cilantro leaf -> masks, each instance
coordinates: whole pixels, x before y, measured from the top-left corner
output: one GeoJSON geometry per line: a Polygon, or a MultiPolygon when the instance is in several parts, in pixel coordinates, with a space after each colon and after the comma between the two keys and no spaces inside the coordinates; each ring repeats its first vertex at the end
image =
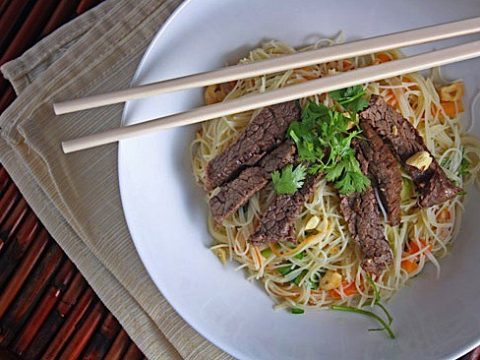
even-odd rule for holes
{"type": "Polygon", "coordinates": [[[356,113],[362,110],[368,106],[368,101],[364,98],[365,92],[362,86],[359,85],[330,92],[329,96],[344,108],[348,111],[356,113]]]}
{"type": "Polygon", "coordinates": [[[288,165],[280,171],[274,171],[272,174],[272,180],[275,191],[279,194],[292,194],[296,192],[296,190],[302,187],[306,176],[307,170],[304,165],[298,165],[294,170],[292,165],[288,165]]]}

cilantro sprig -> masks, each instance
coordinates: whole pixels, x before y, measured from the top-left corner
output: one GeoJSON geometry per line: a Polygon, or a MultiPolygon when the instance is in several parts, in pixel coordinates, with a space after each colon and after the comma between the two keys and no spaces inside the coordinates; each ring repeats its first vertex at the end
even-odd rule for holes
{"type": "Polygon", "coordinates": [[[329,96],[348,111],[356,113],[362,110],[368,106],[368,101],[364,98],[365,93],[362,86],[358,85],[355,86],[330,92],[329,96]]]}
{"type": "Polygon", "coordinates": [[[377,306],[380,308],[387,318],[387,320],[385,320],[374,312],[349,306],[339,305],[332,305],[331,308],[332,310],[355,313],[359,314],[364,315],[373,319],[379,323],[382,326],[379,328],[368,329],[368,331],[385,331],[391,339],[395,339],[395,335],[391,327],[392,321],[393,323],[393,318],[381,301],[381,296],[377,286],[371,277],[367,274],[367,279],[373,289],[374,294],[374,298],[371,303],[368,303],[363,306],[373,305],[371,306],[377,306]]]}
{"type": "MultiPolygon", "coordinates": [[[[299,159],[308,165],[307,173],[313,174],[320,172],[324,173],[326,180],[332,182],[341,194],[347,195],[351,193],[364,191],[370,184],[369,179],[362,172],[351,145],[352,140],[360,135],[360,130],[355,126],[356,114],[368,105],[363,88],[359,85],[329,93],[330,97],[335,100],[340,111],[330,109],[324,105],[311,102],[307,104],[302,113],[302,120],[291,124],[288,131],[288,136],[296,143],[299,159]]],[[[293,183],[289,188],[293,189],[293,183]]]]}
{"type": "Polygon", "coordinates": [[[302,187],[307,173],[306,168],[303,164],[298,165],[294,170],[291,164],[286,166],[280,171],[274,171],[272,174],[272,180],[275,191],[279,194],[291,194],[295,193],[298,189],[302,187]]]}

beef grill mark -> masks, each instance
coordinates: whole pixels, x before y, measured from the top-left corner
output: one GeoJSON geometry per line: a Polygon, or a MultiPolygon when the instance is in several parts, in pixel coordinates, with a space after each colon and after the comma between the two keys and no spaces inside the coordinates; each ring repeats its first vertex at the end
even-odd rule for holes
{"type": "MultiPolygon", "coordinates": [[[[348,229],[354,241],[357,245],[362,255],[362,266],[368,273],[378,274],[389,266],[393,260],[393,255],[387,240],[386,240],[377,201],[374,190],[371,186],[362,193],[356,193],[346,196],[341,196],[340,209],[347,223],[348,229]]],[[[364,175],[368,173],[370,164],[364,155],[358,142],[354,142],[353,145],[356,151],[356,156],[364,175]]]]}
{"type": "Polygon", "coordinates": [[[400,196],[402,184],[401,172],[398,163],[390,149],[367,122],[363,121],[359,124],[363,130],[362,135],[367,139],[360,142],[362,152],[368,163],[368,172],[373,178],[373,182],[379,191],[380,198],[386,210],[389,224],[396,227],[400,222],[400,210],[401,196],[400,196]]]}
{"type": "Polygon", "coordinates": [[[206,175],[205,186],[207,190],[211,190],[223,184],[237,175],[244,168],[248,166],[253,166],[273,148],[284,140],[286,132],[290,123],[300,118],[300,107],[296,101],[291,101],[266,107],[260,111],[260,113],[252,119],[250,123],[241,133],[237,139],[220,154],[210,161],[206,170],[206,175]]]}
{"type": "Polygon", "coordinates": [[[294,161],[296,149],[292,142],[286,141],[279,146],[267,155],[259,162],[257,166],[244,169],[237,178],[222,186],[218,194],[211,198],[209,202],[213,217],[217,223],[221,223],[227,217],[232,214],[245,204],[257,192],[266,186],[270,179],[272,172],[281,168],[294,161]]]}
{"type": "Polygon", "coordinates": [[[273,202],[268,208],[261,218],[260,223],[254,234],[250,238],[250,242],[255,245],[258,245],[270,242],[286,241],[296,241],[294,224],[303,207],[305,202],[312,194],[316,184],[321,175],[308,175],[301,189],[292,194],[277,194],[273,202]]]}
{"type": "Polygon", "coordinates": [[[385,102],[383,98],[373,95],[370,101],[369,107],[360,113],[361,122],[368,123],[384,140],[388,142],[400,162],[412,178],[420,194],[419,207],[429,207],[443,202],[452,198],[463,190],[453,184],[447,177],[438,163],[429,152],[422,138],[413,126],[397,112],[385,102]],[[408,165],[406,162],[410,157],[420,151],[428,151],[433,160],[428,169],[423,172],[413,166],[408,165]]]}

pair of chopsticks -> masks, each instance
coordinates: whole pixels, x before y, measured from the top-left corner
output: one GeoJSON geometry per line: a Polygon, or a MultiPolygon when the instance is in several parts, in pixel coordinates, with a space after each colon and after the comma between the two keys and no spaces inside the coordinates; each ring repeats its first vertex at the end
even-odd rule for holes
{"type": "MultiPolygon", "coordinates": [[[[189,111],[128,126],[114,129],[62,142],[63,152],[69,153],[155,132],[164,129],[193,124],[220,117],[335,90],[423,70],[480,56],[480,40],[469,43],[363,68],[302,83],[254,95],[249,95],[236,99],[197,108],[189,111]]],[[[372,53],[446,39],[480,32],[480,17],[450,23],[410,30],[309,51],[266,60],[255,63],[236,65],[217,70],[187,76],[109,93],[56,103],[53,109],[57,115],[113,104],[169,92],[205,86],[253,77],[372,53]]]]}

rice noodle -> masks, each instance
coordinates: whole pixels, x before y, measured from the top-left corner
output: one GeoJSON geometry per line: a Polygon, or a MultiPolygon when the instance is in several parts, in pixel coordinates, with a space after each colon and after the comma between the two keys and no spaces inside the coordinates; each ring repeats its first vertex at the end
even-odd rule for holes
{"type": "MultiPolygon", "coordinates": [[[[223,226],[215,225],[210,213],[208,225],[213,241],[212,251],[226,251],[229,260],[241,265],[236,269],[245,269],[248,278],[262,281],[266,291],[276,302],[276,308],[300,307],[305,308],[324,308],[334,304],[345,304],[360,306],[373,297],[373,291],[360,264],[359,255],[351,239],[342,216],[339,212],[339,198],[333,186],[322,179],[318,185],[313,196],[305,205],[304,209],[296,223],[297,243],[294,247],[286,242],[257,248],[248,243],[247,239],[253,232],[263,212],[275,196],[271,185],[252,197],[247,205],[225,220],[223,226]],[[319,281],[327,270],[334,270],[342,275],[343,282],[339,289],[327,291],[310,285],[319,281]],[[313,216],[319,217],[319,224],[314,232],[305,231],[306,222],[313,216]],[[287,265],[295,269],[284,275],[277,270],[287,265]],[[271,254],[265,257],[260,251],[270,249],[271,254]],[[300,274],[300,282],[293,282],[300,274]]],[[[478,174],[480,170],[480,144],[478,140],[463,133],[459,117],[449,118],[441,105],[433,77],[425,77],[418,73],[414,73],[365,85],[367,93],[381,95],[418,129],[430,151],[443,167],[448,177],[458,185],[464,187],[470,182],[479,184],[478,174]],[[469,178],[462,177],[459,172],[463,156],[469,160],[471,165],[469,178]]],[[[383,298],[389,298],[411,278],[420,273],[428,262],[433,263],[440,274],[440,266],[437,259],[447,254],[454,234],[458,229],[464,196],[459,196],[445,203],[426,209],[419,209],[416,205],[417,200],[413,190],[403,185],[401,209],[401,224],[396,227],[385,226],[385,233],[393,251],[394,261],[390,268],[375,279],[383,298]],[[403,267],[406,261],[416,262],[416,268],[409,272],[403,267]],[[419,251],[408,252],[415,243],[419,251]]],[[[351,59],[323,64],[237,81],[232,90],[226,95],[225,100],[299,83],[338,72],[378,63],[378,58],[375,54],[351,59]]],[[[193,172],[197,181],[202,185],[207,163],[224,149],[250,121],[256,112],[251,111],[224,117],[204,123],[192,144],[192,156],[193,172]]],[[[278,41],[270,41],[251,51],[240,63],[252,62],[296,52],[294,48],[278,41]]],[[[300,100],[303,107],[310,100],[331,105],[331,100],[324,95],[319,95],[300,100]]],[[[329,39],[322,39],[303,50],[336,43],[329,39]]],[[[396,50],[382,53],[392,59],[402,57],[401,53],[396,50]]],[[[402,173],[404,180],[408,183],[409,175],[402,173]]]]}

